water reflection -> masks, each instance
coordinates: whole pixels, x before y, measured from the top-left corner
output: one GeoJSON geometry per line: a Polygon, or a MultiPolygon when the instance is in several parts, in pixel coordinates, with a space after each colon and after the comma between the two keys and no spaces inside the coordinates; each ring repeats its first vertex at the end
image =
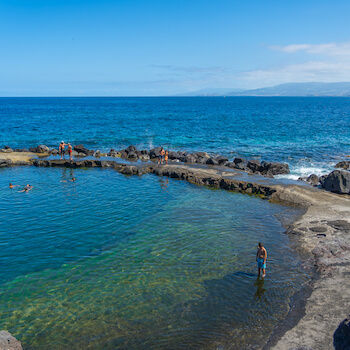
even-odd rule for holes
{"type": "Polygon", "coordinates": [[[264,278],[260,278],[259,276],[254,284],[254,286],[256,286],[257,287],[256,292],[254,297],[256,301],[260,301],[263,295],[266,291],[268,289],[264,288],[264,286],[265,281],[264,278]]]}
{"type": "Polygon", "coordinates": [[[162,189],[166,191],[167,191],[169,183],[169,179],[165,179],[165,180],[161,178],[159,178],[159,180],[161,188],[162,189]]]}

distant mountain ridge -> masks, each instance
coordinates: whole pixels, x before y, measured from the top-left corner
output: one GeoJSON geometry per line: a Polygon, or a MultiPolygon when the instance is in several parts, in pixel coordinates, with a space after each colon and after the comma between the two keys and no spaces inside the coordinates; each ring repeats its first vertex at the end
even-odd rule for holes
{"type": "Polygon", "coordinates": [[[180,95],[183,96],[281,96],[310,97],[314,96],[345,97],[350,97],[350,82],[330,83],[312,82],[310,83],[290,83],[282,84],[271,87],[247,90],[237,89],[205,89],[190,93],[180,95]]]}

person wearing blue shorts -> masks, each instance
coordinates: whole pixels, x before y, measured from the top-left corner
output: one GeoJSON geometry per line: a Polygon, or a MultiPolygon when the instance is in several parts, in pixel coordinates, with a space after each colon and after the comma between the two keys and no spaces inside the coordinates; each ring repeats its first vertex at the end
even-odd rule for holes
{"type": "Polygon", "coordinates": [[[265,272],[266,270],[266,266],[267,252],[263,245],[264,244],[260,242],[258,245],[258,248],[256,258],[257,263],[258,267],[258,276],[260,277],[261,271],[262,269],[262,278],[264,278],[266,274],[265,272]]]}

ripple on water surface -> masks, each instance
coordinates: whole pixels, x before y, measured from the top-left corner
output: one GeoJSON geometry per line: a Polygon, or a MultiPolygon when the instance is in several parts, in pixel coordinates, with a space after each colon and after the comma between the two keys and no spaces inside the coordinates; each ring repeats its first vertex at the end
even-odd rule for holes
{"type": "Polygon", "coordinates": [[[256,349],[264,341],[273,328],[287,314],[289,297],[309,278],[298,259],[291,250],[282,226],[276,218],[289,210],[252,197],[199,187],[180,181],[152,176],[126,177],[111,170],[92,169],[82,170],[21,168],[0,169],[0,243],[2,247],[0,278],[0,317],[2,329],[7,329],[19,338],[26,349],[165,349],[209,349],[221,345],[228,348],[256,349]],[[257,241],[264,241],[269,253],[267,281],[257,279],[255,261],[257,241]],[[23,186],[27,183],[33,184],[34,189],[28,193],[18,193],[18,188],[11,190],[7,187],[9,182],[23,186]],[[74,175],[76,182],[69,181],[74,175]]]}

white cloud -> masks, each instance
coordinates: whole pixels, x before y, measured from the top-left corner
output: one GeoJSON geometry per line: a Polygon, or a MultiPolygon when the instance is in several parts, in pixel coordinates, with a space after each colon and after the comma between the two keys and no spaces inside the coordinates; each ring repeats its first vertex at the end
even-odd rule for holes
{"type": "Polygon", "coordinates": [[[344,43],[337,43],[317,44],[319,45],[311,44],[293,44],[285,46],[270,46],[271,49],[288,53],[304,52],[308,54],[315,54],[329,56],[336,56],[342,58],[350,58],[350,42],[346,42],[344,43]]]}
{"type": "MultiPolygon", "coordinates": [[[[300,63],[283,65],[267,69],[254,70],[242,72],[231,76],[233,81],[239,81],[241,85],[250,88],[256,88],[292,82],[341,82],[350,81],[350,41],[343,43],[329,43],[316,45],[312,44],[293,44],[285,46],[271,46],[270,49],[279,51],[291,55],[298,53],[303,53],[305,58],[305,62],[300,63]]],[[[300,60],[300,56],[297,58],[300,60]]]]}

